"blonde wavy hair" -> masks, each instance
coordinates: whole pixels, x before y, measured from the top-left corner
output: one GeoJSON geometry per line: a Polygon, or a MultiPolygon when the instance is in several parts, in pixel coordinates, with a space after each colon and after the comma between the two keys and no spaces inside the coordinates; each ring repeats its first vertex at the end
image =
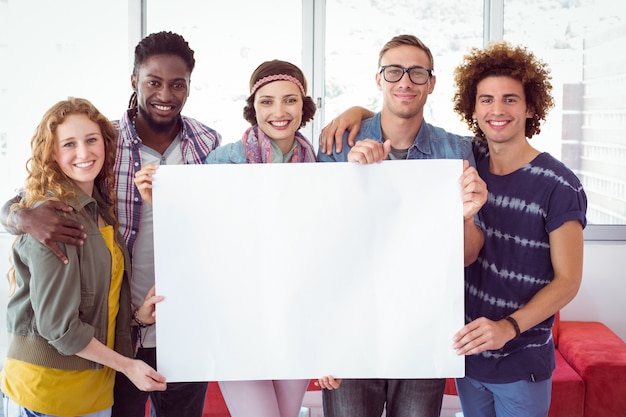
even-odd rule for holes
{"type": "MultiPolygon", "coordinates": [[[[116,154],[117,133],[111,122],[87,99],[70,97],[66,100],[60,101],[54,105],[44,114],[31,139],[32,156],[26,162],[27,177],[25,183],[24,195],[19,203],[14,204],[11,208],[11,212],[21,209],[30,208],[40,201],[55,200],[67,203],[77,200],[76,187],[71,179],[65,175],[55,160],[54,151],[58,139],[57,134],[57,127],[64,122],[68,116],[77,114],[86,116],[99,126],[103,137],[105,149],[105,158],[103,167],[94,180],[94,187],[97,188],[105,202],[109,205],[109,215],[115,222],[114,227],[117,232],[118,228],[117,216],[115,212],[116,202],[114,167],[116,154]]],[[[13,266],[8,275],[11,294],[15,288],[15,272],[13,266]]]]}

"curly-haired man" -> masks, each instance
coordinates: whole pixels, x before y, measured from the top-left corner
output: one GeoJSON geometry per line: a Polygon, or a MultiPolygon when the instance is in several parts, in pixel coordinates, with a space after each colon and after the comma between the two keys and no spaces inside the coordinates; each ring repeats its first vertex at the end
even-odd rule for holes
{"type": "Polygon", "coordinates": [[[454,347],[458,354],[466,355],[466,376],[456,381],[464,417],[546,416],[550,405],[552,371],[555,366],[554,346],[551,334],[555,313],[573,299],[579,288],[582,276],[583,230],[586,224],[587,199],[580,181],[569,168],[549,154],[535,149],[529,139],[540,132],[540,125],[553,105],[549,68],[526,48],[499,42],[482,49],[473,49],[455,70],[456,93],[453,106],[476,136],[473,146],[478,172],[487,184],[489,198],[478,215],[486,239],[476,262],[467,267],[465,280],[466,324],[454,337],[454,347]]]}

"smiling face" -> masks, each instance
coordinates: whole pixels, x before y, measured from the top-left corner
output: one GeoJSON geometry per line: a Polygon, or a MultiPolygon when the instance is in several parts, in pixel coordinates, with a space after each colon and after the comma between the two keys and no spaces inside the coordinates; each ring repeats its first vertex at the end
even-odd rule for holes
{"type": "Polygon", "coordinates": [[[481,80],[477,85],[475,108],[473,115],[485,136],[490,143],[505,143],[515,141],[525,141],[525,128],[527,118],[532,118],[533,112],[528,108],[522,82],[507,76],[490,76],[481,80]]]}
{"type": "Polygon", "coordinates": [[[151,129],[157,132],[166,132],[176,126],[177,120],[184,106],[189,94],[190,78],[191,73],[183,59],[175,55],[155,55],[150,57],[139,67],[137,74],[133,74],[131,78],[132,87],[137,93],[137,101],[139,112],[138,117],[143,118],[151,129]]]}
{"type": "MultiPolygon", "coordinates": [[[[377,87],[383,92],[383,108],[398,117],[405,118],[410,118],[423,114],[423,109],[429,94],[433,92],[436,79],[433,75],[426,84],[420,85],[412,83],[407,74],[403,74],[403,76],[399,81],[394,83],[386,81],[382,74],[378,73],[376,76],[377,87]]],[[[381,66],[390,65],[397,65],[401,67],[408,68],[419,66],[426,68],[431,68],[431,63],[427,53],[423,50],[415,46],[409,45],[401,45],[392,48],[385,52],[380,61],[381,66]]]]}
{"type": "Polygon", "coordinates": [[[303,113],[303,98],[299,86],[290,81],[281,80],[268,83],[264,85],[256,91],[254,99],[254,107],[256,114],[256,120],[260,129],[278,145],[284,154],[289,151],[295,139],[295,134],[301,125],[303,113]]]}
{"type": "Polygon", "coordinates": [[[105,143],[99,125],[91,120],[84,114],[73,114],[66,117],[64,122],[58,125],[56,131],[56,141],[54,151],[54,158],[63,173],[72,180],[83,191],[88,195],[92,195],[95,179],[102,169],[105,158],[105,143]]]}

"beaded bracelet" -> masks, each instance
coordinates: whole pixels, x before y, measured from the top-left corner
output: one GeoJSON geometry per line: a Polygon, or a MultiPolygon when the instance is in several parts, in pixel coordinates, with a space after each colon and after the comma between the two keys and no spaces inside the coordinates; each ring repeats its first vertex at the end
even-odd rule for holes
{"type": "Polygon", "coordinates": [[[133,319],[138,326],[142,328],[145,328],[153,325],[155,323],[147,324],[145,323],[140,320],[137,316],[137,314],[138,310],[134,310],[132,316],[133,319]]]}

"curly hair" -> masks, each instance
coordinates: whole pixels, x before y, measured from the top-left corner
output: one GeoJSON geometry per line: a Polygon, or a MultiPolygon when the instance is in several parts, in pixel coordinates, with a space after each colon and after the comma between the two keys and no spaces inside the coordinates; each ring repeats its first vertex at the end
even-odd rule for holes
{"type": "MultiPolygon", "coordinates": [[[[185,62],[190,73],[192,73],[195,65],[194,51],[190,48],[188,43],[181,35],[168,31],[162,31],[148,35],[139,42],[135,48],[133,74],[138,76],[140,66],[146,62],[146,60],[155,55],[174,55],[179,57],[185,62]]],[[[134,91],[129,100],[128,108],[132,108],[136,107],[136,94],[134,91]]]]}
{"type": "MultiPolygon", "coordinates": [[[[250,80],[250,89],[252,92],[253,86],[260,80],[271,75],[284,74],[296,78],[303,86],[305,95],[307,91],[307,81],[302,71],[298,67],[291,63],[279,60],[267,61],[258,66],[252,74],[250,80]]],[[[309,121],[313,119],[316,111],[316,104],[310,96],[303,96],[303,113],[300,127],[304,127],[309,121]]],[[[256,116],[256,112],[254,108],[255,91],[246,99],[246,104],[243,110],[243,118],[252,125],[257,124],[256,116]]]]}
{"type": "Polygon", "coordinates": [[[545,120],[550,109],[554,107],[550,70],[545,62],[540,60],[524,46],[513,46],[504,41],[491,44],[483,49],[474,48],[464,57],[462,63],[454,70],[454,81],[456,85],[456,91],[453,99],[454,109],[475,135],[484,140],[485,136],[473,117],[476,102],[477,86],[484,78],[491,76],[503,76],[510,77],[522,83],[527,106],[532,109],[534,113],[533,117],[526,120],[525,134],[528,139],[541,132],[540,123],[545,120]]]}
{"type": "MultiPolygon", "coordinates": [[[[70,97],[66,100],[60,101],[51,107],[45,114],[36,129],[31,141],[32,156],[28,160],[26,164],[27,174],[24,196],[20,202],[12,207],[12,211],[22,208],[31,208],[36,202],[52,199],[68,202],[76,198],[76,188],[72,180],[66,176],[55,160],[54,151],[57,141],[57,127],[64,122],[69,115],[80,114],[85,115],[99,126],[103,137],[105,149],[105,160],[102,168],[96,177],[94,183],[105,201],[110,205],[109,212],[111,218],[116,219],[115,212],[116,193],[115,186],[114,167],[116,152],[117,133],[111,122],[87,99],[70,97]]],[[[115,227],[117,231],[118,226],[116,221],[115,227]]]]}

